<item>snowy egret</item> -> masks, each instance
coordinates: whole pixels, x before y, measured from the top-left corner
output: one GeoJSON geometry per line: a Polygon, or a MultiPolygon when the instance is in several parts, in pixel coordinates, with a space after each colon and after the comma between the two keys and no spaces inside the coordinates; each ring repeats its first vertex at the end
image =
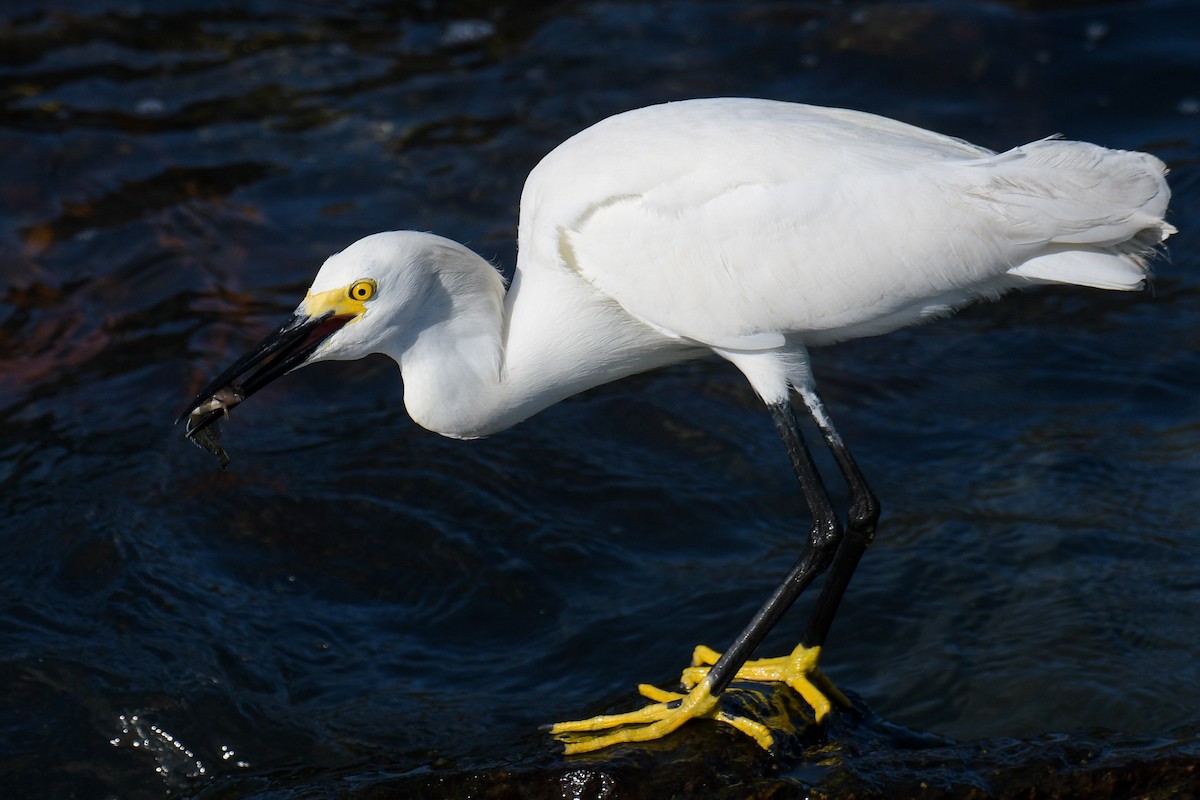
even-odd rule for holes
{"type": "Polygon", "coordinates": [[[327,259],[293,317],[199,393],[185,414],[188,435],[219,451],[208,425],[272,380],[304,364],[384,353],[399,363],[407,411],[418,424],[446,436],[471,439],[500,431],[575,393],[642,371],[714,353],[736,366],[765,403],[785,444],[812,517],[806,546],[792,570],[724,654],[698,647],[679,693],[641,686],[652,703],[638,711],[551,726],[571,753],[661,737],[693,717],[728,722],[769,749],[773,735],[762,723],[720,711],[716,699],[735,678],[785,681],[804,696],[818,721],[843,698],[817,668],[820,651],[852,573],[875,533],[880,506],[825,410],[811,374],[807,348],[891,331],[1015,289],[1049,282],[1128,291],[1144,285],[1147,258],[1175,229],[1164,220],[1169,198],[1164,165],[1151,155],[1050,138],[997,154],[966,142],[869,114],[754,99],[706,99],[666,104],[628,112],[597,123],[556,148],[531,172],[521,197],[517,268],[509,289],[491,264],[461,244],[423,232],[388,232],[367,236],[327,259]],[[784,658],[748,660],[765,635],[811,581],[829,570],[798,648],[784,658]],[[843,527],[810,455],[790,401],[795,391],[848,484],[850,503],[843,527]]]}

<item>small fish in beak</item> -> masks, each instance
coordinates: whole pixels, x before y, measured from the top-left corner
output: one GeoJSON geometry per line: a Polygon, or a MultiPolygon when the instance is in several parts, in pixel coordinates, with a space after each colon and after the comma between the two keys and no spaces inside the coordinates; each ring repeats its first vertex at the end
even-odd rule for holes
{"type": "Polygon", "coordinates": [[[297,313],[221,374],[193,399],[188,408],[177,418],[176,423],[187,421],[185,434],[193,443],[217,456],[223,470],[231,460],[221,444],[217,421],[229,417],[230,410],[267,384],[305,363],[322,342],[353,319],[353,315],[327,312],[314,316],[297,313]],[[241,379],[257,367],[256,371],[241,379]]]}
{"type": "Polygon", "coordinates": [[[226,468],[231,461],[227,452],[220,444],[220,427],[217,421],[221,416],[228,418],[230,410],[245,399],[243,388],[235,384],[220,389],[207,401],[198,406],[188,417],[187,436],[197,446],[217,456],[222,470],[226,468]]]}

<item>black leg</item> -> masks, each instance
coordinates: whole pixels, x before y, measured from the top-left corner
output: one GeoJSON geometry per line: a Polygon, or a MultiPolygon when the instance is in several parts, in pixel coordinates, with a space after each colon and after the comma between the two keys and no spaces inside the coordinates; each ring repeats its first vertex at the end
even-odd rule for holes
{"type": "MultiPolygon", "coordinates": [[[[843,536],[842,528],[802,435],[794,411],[788,401],[767,406],[789,454],[812,517],[812,525],[807,545],[796,564],[747,626],[709,671],[710,689],[714,695],[724,690],[766,635],[805,589],[833,562],[843,536]]],[[[839,592],[834,598],[832,611],[828,614],[827,629],[840,596],[839,592]]]]}
{"type": "MultiPolygon", "coordinates": [[[[768,406],[792,461],[813,520],[806,547],[793,568],[739,636],[711,668],[685,671],[683,681],[689,690],[686,696],[645,686],[639,691],[654,702],[638,711],[552,725],[551,732],[565,739],[565,752],[572,754],[593,751],[616,743],[653,740],[665,735],[692,718],[712,717],[739,729],[768,751],[775,745],[770,729],[759,722],[721,712],[717,706],[717,696],[726,689],[773,626],[820,573],[831,570],[809,622],[804,640],[789,658],[765,660],[783,663],[776,676],[764,679],[786,681],[811,704],[818,719],[829,710],[830,695],[839,700],[840,694],[815,668],[818,655],[854,569],[873,536],[880,508],[825,412],[815,391],[808,386],[797,388],[850,487],[851,501],[848,533],[844,532],[803,438],[794,412],[788,400],[768,406]]],[[[774,664],[760,665],[758,674],[774,675],[774,664]]]]}
{"type": "Polygon", "coordinates": [[[823,646],[847,586],[863,554],[873,540],[880,511],[880,505],[825,411],[822,402],[814,387],[804,387],[798,389],[813,419],[840,468],[848,487],[850,503],[846,534],[837,552],[813,611],[801,644],[807,648],[823,646]]]}

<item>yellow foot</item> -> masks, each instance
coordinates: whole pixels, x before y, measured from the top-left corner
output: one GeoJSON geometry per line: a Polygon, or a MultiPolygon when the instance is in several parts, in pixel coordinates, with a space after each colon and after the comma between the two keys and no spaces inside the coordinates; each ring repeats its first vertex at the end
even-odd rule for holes
{"type": "Polygon", "coordinates": [[[731,725],[752,738],[766,750],[774,744],[770,730],[760,723],[720,711],[717,706],[717,698],[712,695],[707,680],[702,677],[691,685],[691,691],[686,695],[662,690],[647,684],[638,686],[640,694],[655,702],[637,711],[621,714],[597,716],[586,720],[558,723],[550,727],[550,732],[564,742],[565,754],[587,753],[620,743],[651,741],[667,735],[691,719],[709,718],[731,725]]]}
{"type": "MultiPolygon", "coordinates": [[[[851,703],[820,670],[817,664],[820,653],[820,647],[808,648],[797,646],[789,656],[747,661],[735,675],[734,680],[760,682],[784,682],[801,695],[813,709],[816,721],[821,721],[831,710],[831,699],[843,707],[850,707],[851,703]]],[[[707,682],[708,672],[720,657],[720,653],[700,644],[695,649],[693,655],[693,666],[684,671],[681,679],[684,686],[690,688],[707,682]]]]}

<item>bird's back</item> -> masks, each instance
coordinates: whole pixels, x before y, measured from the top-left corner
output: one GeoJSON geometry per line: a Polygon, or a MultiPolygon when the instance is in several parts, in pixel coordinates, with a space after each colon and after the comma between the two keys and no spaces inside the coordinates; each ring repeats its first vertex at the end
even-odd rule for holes
{"type": "Polygon", "coordinates": [[[1141,284],[1144,254],[1174,230],[1162,220],[1169,195],[1161,162],[1145,154],[1109,150],[1083,143],[1047,139],[1000,155],[959,140],[868,114],[769,101],[724,99],[682,102],[647,108],[607,119],[562,144],[532,172],[522,198],[519,269],[532,279],[541,270],[572,271],[642,322],[673,336],[716,347],[743,350],[770,349],[789,341],[818,343],[879,333],[1025,283],[1051,281],[1127,289],[1141,284]]]}

